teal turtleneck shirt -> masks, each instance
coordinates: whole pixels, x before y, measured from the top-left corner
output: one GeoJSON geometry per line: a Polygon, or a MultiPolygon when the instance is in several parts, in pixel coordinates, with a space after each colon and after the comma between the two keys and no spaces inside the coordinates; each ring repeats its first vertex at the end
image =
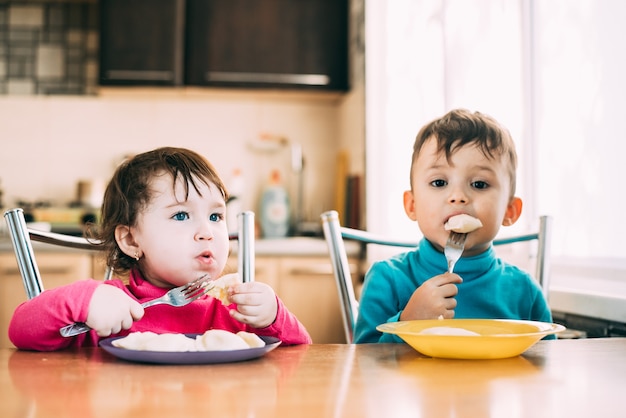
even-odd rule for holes
{"type": "MultiPolygon", "coordinates": [[[[463,257],[455,264],[455,273],[462,277],[463,282],[458,284],[457,305],[455,309],[455,318],[481,318],[531,320],[545,322],[552,322],[552,316],[539,284],[526,272],[512,265],[506,263],[496,256],[494,249],[491,247],[483,253],[472,257],[463,257]]],[[[375,329],[379,324],[398,321],[401,313],[415,290],[427,280],[448,270],[444,254],[436,250],[428,240],[422,239],[416,249],[373,264],[366,274],[355,331],[355,343],[402,342],[400,338],[394,335],[381,333],[375,329]]]]}

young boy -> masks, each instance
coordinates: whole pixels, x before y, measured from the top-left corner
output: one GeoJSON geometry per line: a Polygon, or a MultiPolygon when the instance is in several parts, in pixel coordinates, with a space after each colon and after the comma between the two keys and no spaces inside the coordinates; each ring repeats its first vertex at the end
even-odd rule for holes
{"type": "Polygon", "coordinates": [[[517,159],[514,144],[508,131],[492,118],[481,113],[460,109],[454,110],[424,126],[419,132],[414,145],[410,178],[411,190],[404,191],[404,209],[409,218],[417,223],[424,236],[416,249],[373,264],[366,276],[355,333],[355,343],[384,342],[401,342],[400,337],[376,331],[376,326],[382,323],[422,319],[451,318],[493,318],[530,320],[552,322],[551,313],[539,285],[529,274],[497,258],[491,244],[500,227],[514,224],[521,214],[522,200],[515,196],[517,159]],[[447,262],[443,252],[449,233],[443,226],[451,217],[461,214],[471,215],[481,221],[482,227],[468,233],[463,256],[455,265],[454,273],[447,273],[447,262]]]}

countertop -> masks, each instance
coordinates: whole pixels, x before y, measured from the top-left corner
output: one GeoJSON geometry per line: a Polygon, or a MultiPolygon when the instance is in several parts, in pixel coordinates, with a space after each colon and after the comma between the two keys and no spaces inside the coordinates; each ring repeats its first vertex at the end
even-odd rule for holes
{"type": "Polygon", "coordinates": [[[626,323],[626,281],[622,280],[584,279],[578,279],[574,277],[569,277],[566,283],[559,282],[555,283],[550,287],[549,304],[552,310],[556,311],[612,321],[626,323]]]}
{"type": "MultiPolygon", "coordinates": [[[[286,237],[288,238],[260,239],[255,240],[255,254],[262,256],[328,256],[328,248],[324,239],[320,237],[286,237]]],[[[78,251],[71,249],[65,249],[47,244],[33,242],[34,251],[78,251]]],[[[345,245],[348,256],[358,256],[360,251],[360,246],[357,242],[346,241],[345,245]]],[[[0,252],[13,252],[12,244],[8,236],[0,236],[0,252]]],[[[237,252],[237,243],[233,240],[232,245],[233,254],[237,252]]]]}
{"type": "MultiPolygon", "coordinates": [[[[597,318],[626,323],[626,281],[618,277],[611,280],[596,277],[592,280],[585,278],[575,278],[573,270],[562,271],[554,267],[550,291],[550,305],[553,310],[597,318]]],[[[290,237],[273,239],[256,239],[255,244],[255,255],[260,256],[324,257],[329,255],[326,241],[320,237],[290,237]]],[[[349,256],[358,257],[360,253],[360,245],[352,241],[345,241],[346,249],[349,256]]],[[[13,251],[9,236],[0,236],[0,253],[13,251]]],[[[59,247],[33,242],[35,251],[59,251],[59,247]]],[[[237,253],[237,243],[233,240],[232,247],[233,254],[237,253]]],[[[78,251],[70,249],[61,249],[61,251],[78,251]]]]}
{"type": "MultiPolygon", "coordinates": [[[[262,256],[329,256],[327,242],[323,238],[311,237],[289,237],[287,238],[259,239],[255,240],[255,254],[262,256]]],[[[360,247],[358,243],[350,241],[345,242],[346,251],[349,256],[359,256],[360,247]]],[[[233,240],[232,248],[234,254],[237,250],[237,242],[233,240]]]]}

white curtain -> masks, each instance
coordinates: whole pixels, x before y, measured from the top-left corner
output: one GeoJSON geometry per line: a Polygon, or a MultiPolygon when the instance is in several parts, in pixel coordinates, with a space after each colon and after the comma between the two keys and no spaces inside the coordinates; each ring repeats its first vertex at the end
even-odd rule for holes
{"type": "Polygon", "coordinates": [[[626,178],[626,142],[622,128],[626,65],[626,2],[610,0],[366,0],[366,113],[367,227],[374,231],[409,238],[420,238],[417,226],[406,218],[402,206],[402,193],[407,187],[413,138],[423,124],[455,107],[462,107],[490,114],[509,128],[516,142],[521,162],[518,193],[524,200],[524,216],[514,228],[503,228],[502,233],[513,233],[533,225],[540,214],[550,214],[555,218],[552,251],[554,262],[571,262],[610,266],[618,275],[626,273],[626,252],[620,244],[626,230],[622,215],[626,202],[624,182],[626,178]]]}
{"type": "MultiPolygon", "coordinates": [[[[462,107],[490,114],[507,126],[519,145],[522,122],[522,85],[521,62],[523,51],[521,37],[521,14],[518,2],[507,0],[443,0],[368,0],[366,4],[366,101],[367,227],[372,230],[412,238],[420,236],[417,226],[406,218],[402,205],[402,192],[409,188],[409,172],[413,141],[420,127],[429,121],[456,107],[462,107]]],[[[522,192],[524,179],[522,174],[518,180],[522,192]]]]}

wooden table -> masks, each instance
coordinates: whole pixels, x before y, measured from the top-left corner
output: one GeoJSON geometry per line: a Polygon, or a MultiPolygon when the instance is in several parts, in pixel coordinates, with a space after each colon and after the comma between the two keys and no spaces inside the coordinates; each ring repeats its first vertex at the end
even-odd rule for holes
{"type": "Polygon", "coordinates": [[[384,417],[569,417],[626,417],[626,338],[541,341],[521,356],[509,359],[464,361],[426,358],[404,344],[322,345],[279,347],[262,358],[241,363],[185,366],[135,364],[116,359],[100,349],[46,353],[26,352],[9,349],[0,350],[0,417],[160,417],[384,417]]]}

